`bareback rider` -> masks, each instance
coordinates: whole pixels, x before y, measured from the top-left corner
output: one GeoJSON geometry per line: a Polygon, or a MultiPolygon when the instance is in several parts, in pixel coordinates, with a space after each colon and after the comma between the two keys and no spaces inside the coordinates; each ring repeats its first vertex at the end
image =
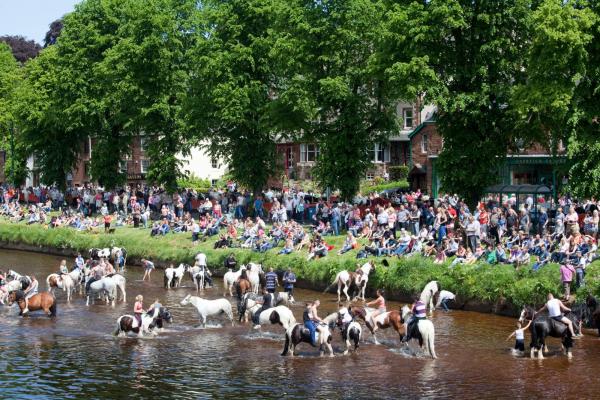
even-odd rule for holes
{"type": "Polygon", "coordinates": [[[407,342],[413,338],[420,338],[420,333],[418,329],[418,321],[426,319],[426,307],[425,303],[421,301],[418,297],[415,297],[413,305],[411,311],[413,315],[409,321],[407,327],[407,333],[404,341],[407,342]]]}
{"type": "Polygon", "coordinates": [[[97,263],[91,268],[90,273],[90,277],[86,283],[86,293],[89,292],[90,286],[92,283],[101,279],[104,273],[104,268],[101,264],[97,263]]]}
{"type": "Polygon", "coordinates": [[[338,324],[340,327],[341,333],[344,340],[347,338],[347,330],[350,323],[354,321],[354,316],[350,309],[350,307],[345,307],[341,309],[340,308],[338,315],[338,324]]]}
{"type": "Polygon", "coordinates": [[[196,265],[199,269],[199,270],[198,274],[202,274],[204,277],[205,287],[209,288],[212,287],[212,274],[211,272],[206,265],[199,265],[196,261],[196,265]]]}
{"type": "Polygon", "coordinates": [[[28,300],[33,296],[37,294],[38,294],[39,283],[34,275],[32,275],[31,278],[31,283],[27,289],[26,288],[24,292],[25,298],[25,307],[23,311],[22,312],[23,315],[29,312],[28,305],[29,305],[28,300]]]}
{"type": "Polygon", "coordinates": [[[62,279],[62,275],[65,275],[69,273],[66,260],[62,259],[61,262],[60,262],[58,275],[60,279],[62,279]]]}
{"type": "Polygon", "coordinates": [[[572,338],[578,337],[575,335],[572,321],[565,317],[562,313],[562,311],[571,312],[571,309],[567,307],[558,299],[554,298],[553,293],[548,293],[547,297],[548,299],[547,303],[539,310],[536,312],[539,313],[545,310],[548,310],[549,317],[554,320],[566,324],[568,328],[572,338]]]}
{"type": "Polygon", "coordinates": [[[320,300],[315,300],[314,302],[308,303],[303,315],[304,326],[309,330],[311,338],[311,343],[314,347],[317,344],[316,339],[316,333],[318,330],[321,334],[320,324],[323,320],[317,315],[317,310],[320,304],[320,300]]]}
{"type": "Polygon", "coordinates": [[[259,325],[259,318],[261,313],[266,310],[272,307],[272,295],[268,292],[266,288],[263,289],[263,294],[262,301],[257,301],[263,305],[253,314],[252,320],[255,325],[259,325]]]}

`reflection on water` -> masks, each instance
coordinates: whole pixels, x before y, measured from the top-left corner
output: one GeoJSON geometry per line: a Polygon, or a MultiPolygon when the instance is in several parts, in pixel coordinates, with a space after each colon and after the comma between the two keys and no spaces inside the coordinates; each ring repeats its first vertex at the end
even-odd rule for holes
{"type": "MultiPolygon", "coordinates": [[[[440,359],[432,360],[414,355],[399,345],[397,336],[391,332],[377,333],[384,345],[373,345],[368,330],[362,330],[367,343],[362,343],[356,355],[318,358],[318,350],[304,344],[298,347],[299,357],[281,357],[283,335],[281,327],[269,326],[258,332],[238,323],[234,328],[222,318],[210,319],[207,329],[201,329],[195,308],[178,304],[186,294],[193,293],[191,281],[186,277],[184,288],[168,291],[162,288],[161,271],[156,272],[151,283],[141,281],[141,270],[133,268],[126,272],[129,303],[112,307],[102,304],[86,307],[84,299],[76,295],[71,304],[66,304],[63,293],[59,292],[58,318],[52,321],[41,315],[25,319],[18,317],[16,308],[0,307],[0,350],[0,392],[3,398],[151,397],[194,398],[286,397],[291,398],[376,398],[409,397],[424,398],[447,397],[486,398],[531,397],[535,396],[596,398],[600,384],[592,372],[600,356],[599,341],[592,333],[576,343],[573,363],[561,355],[559,342],[555,339],[550,342],[551,353],[545,361],[533,361],[513,354],[505,338],[514,328],[514,320],[497,316],[465,312],[437,313],[433,319],[436,330],[436,351],[440,359]],[[173,312],[175,322],[156,338],[115,338],[111,335],[118,316],[132,311],[136,294],[143,294],[148,306],[156,297],[173,312]]],[[[1,269],[12,268],[27,274],[35,273],[43,281],[46,275],[58,269],[59,258],[19,252],[1,251],[1,269]]],[[[322,298],[322,316],[336,309],[334,296],[298,290],[295,297],[300,300],[322,298]]],[[[337,354],[344,350],[337,331],[333,343],[337,354]]],[[[220,297],[221,288],[206,292],[208,297],[220,297]]],[[[300,304],[292,309],[301,320],[302,309],[300,304]]]]}

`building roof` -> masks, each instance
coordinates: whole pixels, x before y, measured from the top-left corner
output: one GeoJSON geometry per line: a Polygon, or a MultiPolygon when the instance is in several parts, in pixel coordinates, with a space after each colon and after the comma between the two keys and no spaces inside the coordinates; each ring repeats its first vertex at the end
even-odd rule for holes
{"type": "Polygon", "coordinates": [[[411,132],[408,135],[409,141],[413,137],[421,130],[426,126],[428,125],[432,125],[436,123],[435,119],[436,115],[435,114],[431,116],[431,118],[425,121],[420,124],[411,132]]]}

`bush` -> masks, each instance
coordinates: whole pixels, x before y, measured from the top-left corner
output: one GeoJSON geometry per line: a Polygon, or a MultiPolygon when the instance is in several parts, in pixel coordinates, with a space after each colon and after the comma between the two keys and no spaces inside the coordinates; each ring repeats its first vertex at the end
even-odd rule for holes
{"type": "Polygon", "coordinates": [[[178,187],[181,189],[192,189],[198,192],[207,192],[211,187],[211,182],[207,179],[200,178],[193,174],[190,175],[190,176],[177,180],[178,187]]]}
{"type": "Polygon", "coordinates": [[[361,188],[361,193],[365,195],[374,192],[379,193],[385,190],[394,189],[406,189],[409,187],[409,183],[406,181],[393,181],[374,185],[366,185],[361,188]]]}
{"type": "Polygon", "coordinates": [[[408,177],[409,170],[408,166],[404,165],[400,166],[393,166],[389,167],[390,180],[395,181],[403,181],[407,179],[408,177]]]}

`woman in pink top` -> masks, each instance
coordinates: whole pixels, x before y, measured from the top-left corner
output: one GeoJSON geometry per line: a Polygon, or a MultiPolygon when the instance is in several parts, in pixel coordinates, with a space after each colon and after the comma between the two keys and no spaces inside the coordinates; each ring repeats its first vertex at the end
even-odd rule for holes
{"type": "Polygon", "coordinates": [[[375,324],[375,318],[380,315],[385,313],[386,309],[385,300],[383,296],[384,293],[382,289],[377,289],[376,294],[377,294],[377,298],[373,301],[367,303],[366,306],[369,307],[373,306],[377,309],[371,314],[371,322],[374,326],[375,324]]]}
{"type": "Polygon", "coordinates": [[[569,264],[563,264],[560,268],[561,279],[564,289],[564,298],[569,300],[570,295],[570,291],[572,279],[575,272],[575,269],[569,264]]]}
{"type": "Polygon", "coordinates": [[[142,321],[142,313],[144,312],[143,305],[143,296],[141,295],[137,295],[135,300],[136,300],[135,304],[134,305],[134,315],[137,320],[140,327],[141,327],[142,321]]]}

